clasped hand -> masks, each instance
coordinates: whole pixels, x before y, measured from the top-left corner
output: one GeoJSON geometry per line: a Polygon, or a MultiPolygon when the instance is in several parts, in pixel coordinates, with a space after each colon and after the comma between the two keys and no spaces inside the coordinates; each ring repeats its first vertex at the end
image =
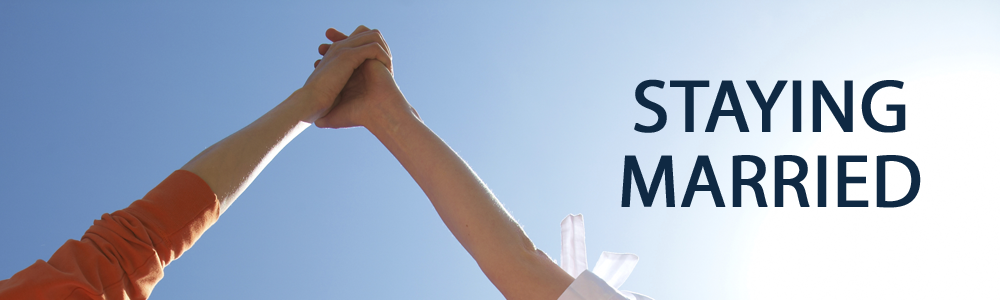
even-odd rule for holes
{"type": "Polygon", "coordinates": [[[381,34],[378,30],[371,30],[364,26],[360,26],[348,36],[332,28],[327,30],[326,36],[332,43],[321,44],[318,50],[323,57],[314,64],[315,69],[303,86],[316,102],[315,112],[309,119],[319,128],[339,128],[359,126],[369,127],[378,121],[380,115],[388,113],[415,113],[395,84],[392,71],[392,58],[390,50],[381,34]]]}

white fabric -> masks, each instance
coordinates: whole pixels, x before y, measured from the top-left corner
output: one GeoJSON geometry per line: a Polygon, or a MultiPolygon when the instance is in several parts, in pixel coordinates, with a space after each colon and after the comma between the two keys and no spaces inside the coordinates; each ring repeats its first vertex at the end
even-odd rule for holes
{"type": "Polygon", "coordinates": [[[582,272],[588,269],[586,252],[585,231],[582,213],[577,215],[570,215],[563,219],[561,223],[561,237],[562,243],[560,259],[560,267],[575,278],[582,272]]]}
{"type": "Polygon", "coordinates": [[[604,251],[593,269],[594,274],[604,279],[611,286],[617,289],[623,284],[635,267],[638,261],[638,255],[627,253],[616,253],[604,251]]]}
{"type": "Polygon", "coordinates": [[[654,300],[654,299],[648,296],[641,294],[633,292],[627,291],[621,291],[626,297],[627,298],[631,300],[654,300]]]}
{"type": "Polygon", "coordinates": [[[625,300],[629,299],[607,284],[604,280],[587,270],[583,271],[560,296],[557,300],[625,300]]]}
{"type": "Polygon", "coordinates": [[[561,223],[561,230],[562,246],[560,260],[561,268],[576,278],[566,290],[560,295],[559,300],[654,300],[648,296],[628,291],[619,291],[618,289],[625,281],[634,269],[638,261],[638,256],[634,254],[624,253],[603,252],[595,267],[593,272],[589,271],[586,256],[585,232],[583,219],[583,215],[568,215],[561,223]]]}

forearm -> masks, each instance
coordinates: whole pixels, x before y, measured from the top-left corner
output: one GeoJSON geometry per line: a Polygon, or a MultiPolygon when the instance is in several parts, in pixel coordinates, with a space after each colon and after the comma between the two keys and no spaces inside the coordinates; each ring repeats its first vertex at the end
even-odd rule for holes
{"type": "Polygon", "coordinates": [[[474,172],[452,149],[426,126],[412,111],[402,107],[398,109],[385,109],[376,122],[367,127],[394,155],[424,191],[444,222],[459,241],[476,260],[485,273],[504,295],[511,299],[535,298],[540,299],[555,299],[573,280],[543,253],[536,249],[522,229],[474,172]]]}
{"type": "Polygon", "coordinates": [[[210,186],[220,202],[220,212],[224,212],[247,187],[285,145],[310,125],[310,116],[315,111],[314,104],[308,97],[312,97],[309,91],[300,88],[287,99],[249,125],[211,146],[199,154],[181,168],[198,175],[210,186]]]}
{"type": "Polygon", "coordinates": [[[402,114],[392,116],[385,123],[391,125],[386,128],[376,128],[370,129],[395,156],[423,190],[446,224],[464,246],[475,256],[480,256],[511,251],[485,251],[485,249],[508,248],[515,250],[534,250],[534,246],[504,208],[469,166],[447,145],[415,116],[402,114]],[[492,247],[485,244],[497,244],[492,247]]]}

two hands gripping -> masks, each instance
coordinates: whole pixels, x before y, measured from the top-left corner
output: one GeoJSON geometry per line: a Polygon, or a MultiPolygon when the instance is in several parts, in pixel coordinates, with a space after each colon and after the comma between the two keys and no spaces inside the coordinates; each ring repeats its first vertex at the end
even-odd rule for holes
{"type": "Polygon", "coordinates": [[[326,36],[332,43],[320,45],[318,51],[323,57],[314,63],[315,69],[302,88],[309,96],[306,101],[313,101],[314,111],[308,120],[320,128],[339,128],[359,126],[371,127],[377,125],[382,116],[388,114],[416,114],[415,110],[409,105],[395,83],[392,68],[392,54],[380,32],[360,25],[352,34],[346,35],[332,28],[326,30],[326,36]]]}

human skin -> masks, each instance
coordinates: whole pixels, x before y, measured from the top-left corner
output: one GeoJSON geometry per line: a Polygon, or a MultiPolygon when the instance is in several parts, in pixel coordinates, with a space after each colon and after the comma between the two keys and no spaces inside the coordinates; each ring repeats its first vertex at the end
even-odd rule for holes
{"type": "Polygon", "coordinates": [[[181,168],[198,176],[200,180],[191,178],[186,172],[171,182],[185,186],[168,185],[174,192],[151,192],[148,199],[137,201],[127,209],[104,216],[91,227],[80,241],[69,241],[60,248],[49,262],[37,262],[11,281],[0,280],[0,297],[9,296],[34,299],[43,298],[146,298],[163,275],[162,268],[191,246],[218,215],[226,210],[282,148],[318,118],[328,114],[356,70],[367,60],[377,61],[380,66],[391,66],[391,59],[380,33],[361,26],[354,36],[339,38],[336,46],[329,49],[301,88],[251,124],[204,150],[181,168]],[[220,206],[198,206],[208,200],[203,186],[197,181],[204,181],[214,194],[220,206]]]}
{"type": "Polygon", "coordinates": [[[423,123],[395,84],[391,69],[391,53],[380,32],[361,26],[349,36],[332,29],[325,34],[333,43],[321,45],[319,51],[324,57],[315,63],[316,68],[303,87],[251,124],[208,148],[181,168],[201,176],[216,194],[223,212],[233,203],[280,150],[313,122],[319,127],[337,128],[363,126],[375,135],[395,156],[422,188],[447,226],[476,261],[493,284],[509,299],[556,299],[574,279],[537,249],[516,222],[467,164],[423,123]]]}
{"type": "MultiPolygon", "coordinates": [[[[387,51],[388,47],[378,31],[361,26],[354,36],[338,39],[337,46],[326,52],[322,63],[318,64],[303,86],[274,108],[247,126],[206,149],[180,168],[189,171],[201,177],[217,196],[220,203],[220,213],[225,211],[248,186],[282,148],[321,116],[325,116],[337,102],[337,98],[356,69],[368,60],[377,61],[381,65],[391,66],[391,57],[387,51]]],[[[328,32],[328,38],[331,31],[337,32],[331,28],[328,32]]]]}
{"type": "MultiPolygon", "coordinates": [[[[346,85],[337,103],[330,112],[314,122],[318,127],[335,128],[363,126],[377,137],[409,173],[423,190],[447,227],[476,261],[484,273],[507,299],[557,299],[574,279],[557,265],[543,252],[535,247],[519,225],[465,161],[428,127],[423,122],[396,85],[391,71],[380,61],[368,60],[359,67],[346,85]]],[[[337,49],[339,35],[330,36],[328,31],[328,36],[335,43],[320,45],[319,53],[329,55],[329,49],[337,49]]],[[[356,31],[351,37],[361,32],[356,31]]]]}

